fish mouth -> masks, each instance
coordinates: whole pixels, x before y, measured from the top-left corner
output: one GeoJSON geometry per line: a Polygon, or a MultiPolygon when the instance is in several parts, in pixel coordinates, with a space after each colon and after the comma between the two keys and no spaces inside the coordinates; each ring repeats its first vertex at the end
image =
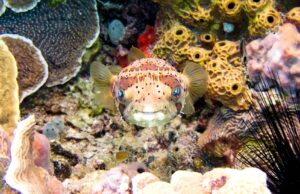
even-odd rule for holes
{"type": "Polygon", "coordinates": [[[165,113],[161,111],[157,111],[153,112],[137,112],[133,113],[133,119],[138,122],[141,121],[147,121],[160,120],[164,120],[166,117],[165,113]]]}

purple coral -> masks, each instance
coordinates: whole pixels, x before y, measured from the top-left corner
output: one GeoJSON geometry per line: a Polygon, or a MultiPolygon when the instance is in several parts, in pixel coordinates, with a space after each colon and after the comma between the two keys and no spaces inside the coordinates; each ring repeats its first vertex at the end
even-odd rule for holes
{"type": "Polygon", "coordinates": [[[288,91],[290,87],[291,88],[296,89],[300,89],[300,34],[295,26],[289,23],[287,23],[280,27],[278,32],[274,34],[270,34],[263,39],[258,39],[253,41],[249,43],[246,47],[248,62],[247,66],[249,75],[252,81],[257,82],[259,76],[265,77],[270,79],[274,79],[274,76],[278,77],[281,86],[288,91]]]}

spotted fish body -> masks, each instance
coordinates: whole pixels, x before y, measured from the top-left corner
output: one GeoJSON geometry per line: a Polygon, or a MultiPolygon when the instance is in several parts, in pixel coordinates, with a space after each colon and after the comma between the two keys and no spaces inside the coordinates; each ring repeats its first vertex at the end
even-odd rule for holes
{"type": "Polygon", "coordinates": [[[124,120],[133,124],[144,127],[154,127],[163,125],[167,123],[172,119],[181,113],[185,113],[192,104],[192,99],[195,99],[203,95],[206,89],[206,72],[201,68],[199,64],[195,64],[189,65],[186,74],[179,73],[176,69],[164,60],[156,58],[143,58],[134,61],[132,64],[121,70],[118,75],[112,75],[106,66],[99,64],[92,64],[91,69],[91,73],[100,94],[99,102],[102,102],[103,106],[110,104],[108,94],[104,94],[110,90],[115,107],[119,110],[124,120]],[[196,89],[194,95],[190,95],[191,87],[193,85],[196,89]],[[187,75],[192,74],[192,78],[187,75]]]}
{"type": "Polygon", "coordinates": [[[150,127],[164,124],[180,113],[184,105],[187,92],[187,86],[184,81],[182,75],[177,70],[162,59],[152,58],[143,58],[145,59],[138,60],[134,62],[129,66],[122,70],[119,75],[114,81],[112,90],[115,102],[125,120],[140,126],[150,127]]]}

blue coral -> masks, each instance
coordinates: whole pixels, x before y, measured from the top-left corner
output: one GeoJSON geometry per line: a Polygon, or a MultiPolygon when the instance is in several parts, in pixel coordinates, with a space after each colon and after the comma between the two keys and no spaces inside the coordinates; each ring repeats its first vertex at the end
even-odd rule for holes
{"type": "Polygon", "coordinates": [[[122,40],[125,34],[125,27],[123,23],[119,20],[117,19],[115,19],[109,23],[108,30],[108,34],[111,42],[116,45],[118,44],[120,40],[122,40]]]}
{"type": "Polygon", "coordinates": [[[60,118],[57,117],[47,123],[46,124],[43,128],[43,134],[49,139],[57,139],[59,138],[59,134],[63,131],[65,127],[64,125],[64,121],[60,118]]]}

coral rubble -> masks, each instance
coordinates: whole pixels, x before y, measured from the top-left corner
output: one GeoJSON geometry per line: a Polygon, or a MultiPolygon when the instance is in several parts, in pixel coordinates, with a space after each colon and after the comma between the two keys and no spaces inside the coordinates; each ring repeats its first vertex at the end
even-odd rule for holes
{"type": "Polygon", "coordinates": [[[73,77],[76,76],[81,66],[81,58],[85,49],[90,46],[96,39],[99,33],[99,17],[97,11],[95,0],[82,1],[68,1],[53,8],[49,7],[46,1],[42,1],[32,10],[22,13],[15,13],[10,10],[6,10],[5,14],[0,17],[0,34],[7,33],[14,34],[18,34],[27,38],[31,39],[35,46],[40,49],[49,66],[49,77],[47,81],[47,86],[52,86],[65,83],[73,77]]]}
{"type": "Polygon", "coordinates": [[[21,102],[27,96],[33,93],[39,89],[46,81],[48,77],[48,65],[39,49],[33,45],[32,41],[24,37],[18,35],[8,34],[2,34],[0,37],[5,43],[8,47],[10,51],[14,56],[17,63],[18,74],[19,96],[21,102]]]}

